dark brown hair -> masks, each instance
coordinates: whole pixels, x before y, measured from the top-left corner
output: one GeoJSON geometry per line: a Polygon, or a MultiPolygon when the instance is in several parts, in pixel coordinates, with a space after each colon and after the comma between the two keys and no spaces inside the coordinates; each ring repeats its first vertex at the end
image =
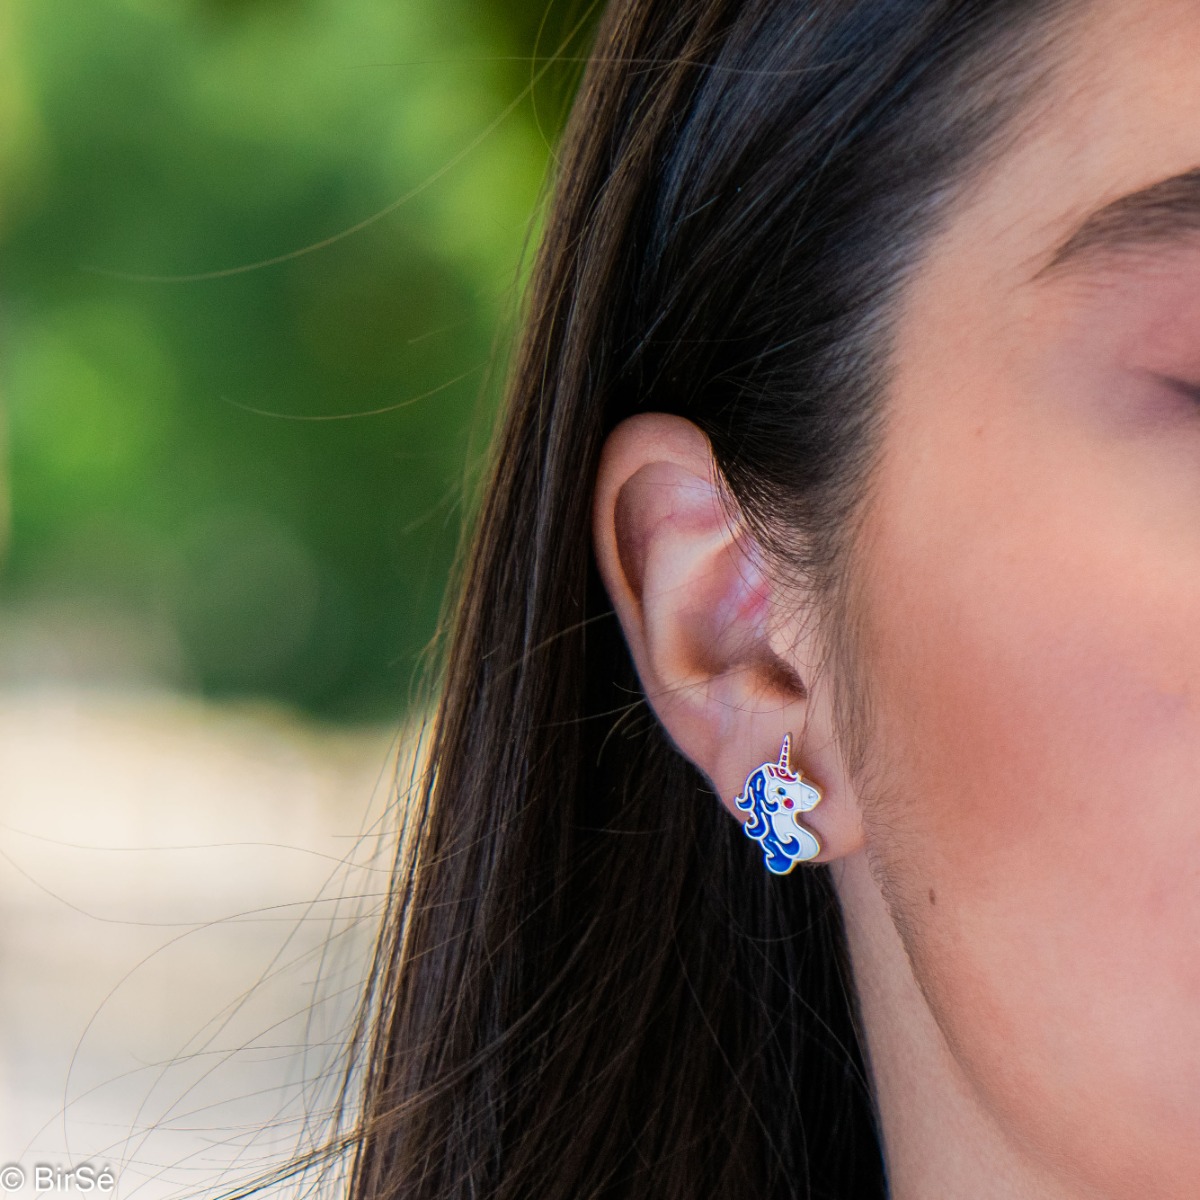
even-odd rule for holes
{"type": "Polygon", "coordinates": [[[984,157],[995,153],[1046,73],[1052,0],[615,0],[606,13],[568,125],[502,424],[456,595],[424,776],[406,803],[403,848],[372,978],[353,1200],[553,1200],[884,1195],[883,1167],[837,904],[822,867],[770,878],[756,852],[650,713],[591,555],[591,486],[604,436],[625,416],[646,409],[683,414],[706,432],[734,501],[779,569],[815,589],[843,643],[854,528],[883,426],[890,313],[923,244],[984,157]]]}

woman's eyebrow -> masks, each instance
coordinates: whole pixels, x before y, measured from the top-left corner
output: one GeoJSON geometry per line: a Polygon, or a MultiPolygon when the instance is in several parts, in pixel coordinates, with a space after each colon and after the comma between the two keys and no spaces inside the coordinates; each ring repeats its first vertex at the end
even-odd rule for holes
{"type": "Polygon", "coordinates": [[[1082,266],[1089,260],[1138,249],[1173,245],[1200,233],[1200,167],[1170,177],[1111,202],[1092,213],[1055,249],[1049,260],[1033,277],[1035,281],[1051,274],[1058,274],[1068,267],[1082,266]]]}

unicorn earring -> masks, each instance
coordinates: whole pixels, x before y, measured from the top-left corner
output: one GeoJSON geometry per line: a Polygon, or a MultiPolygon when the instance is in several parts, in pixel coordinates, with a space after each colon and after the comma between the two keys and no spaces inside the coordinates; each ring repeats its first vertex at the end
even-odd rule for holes
{"type": "Polygon", "coordinates": [[[821,791],[803,780],[802,774],[792,770],[790,762],[790,733],[784,736],[778,762],[761,764],[748,776],[742,792],[735,800],[737,808],[752,815],[743,825],[747,836],[759,842],[762,847],[767,869],[776,875],[788,874],[797,863],[810,860],[820,854],[821,846],[817,837],[798,821],[798,814],[812,810],[822,799],[821,791]]]}

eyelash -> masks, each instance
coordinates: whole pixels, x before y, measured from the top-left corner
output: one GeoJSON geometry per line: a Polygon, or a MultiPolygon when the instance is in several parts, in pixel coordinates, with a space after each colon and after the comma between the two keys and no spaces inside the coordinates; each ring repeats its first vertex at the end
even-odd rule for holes
{"type": "Polygon", "coordinates": [[[1185,380],[1170,376],[1152,374],[1151,378],[1173,391],[1192,403],[1200,406],[1200,383],[1192,383],[1185,380]]]}

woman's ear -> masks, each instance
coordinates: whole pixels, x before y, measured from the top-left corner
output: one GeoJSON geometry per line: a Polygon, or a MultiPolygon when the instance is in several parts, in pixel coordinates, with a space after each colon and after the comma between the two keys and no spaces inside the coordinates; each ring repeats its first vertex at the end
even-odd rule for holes
{"type": "Polygon", "coordinates": [[[626,638],[647,699],[675,745],[706,775],[723,802],[736,814],[733,802],[753,768],[777,758],[784,733],[792,733],[792,761],[824,791],[824,802],[805,818],[823,841],[822,862],[861,846],[861,825],[833,740],[830,707],[808,677],[815,661],[812,622],[803,611],[788,611],[762,569],[756,544],[746,530],[736,528],[721,501],[721,482],[708,439],[694,423],[669,414],[647,413],[628,418],[611,433],[602,452],[594,501],[593,526],[598,566],[626,638]]]}

